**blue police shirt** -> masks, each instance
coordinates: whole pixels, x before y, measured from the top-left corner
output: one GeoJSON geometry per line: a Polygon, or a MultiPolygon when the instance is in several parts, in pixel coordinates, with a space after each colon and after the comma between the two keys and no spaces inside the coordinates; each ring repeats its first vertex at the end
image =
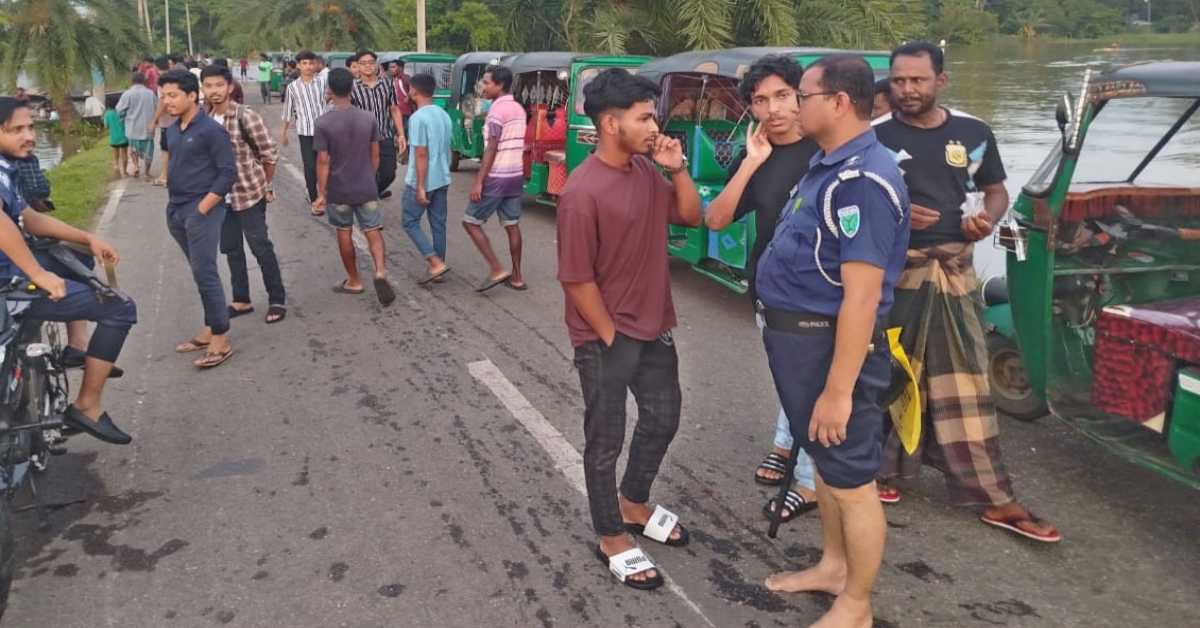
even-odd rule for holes
{"type": "Polygon", "coordinates": [[[910,228],[908,191],[892,153],[877,141],[875,132],[872,128],[828,154],[819,151],[811,160],[810,170],[800,182],[783,208],[774,236],[759,262],[756,277],[758,299],[768,308],[836,317],[843,298],[840,265],[846,262],[864,262],[886,270],[878,316],[886,315],[892,304],[894,288],[904,267],[910,228]]]}
{"type": "MultiPolygon", "coordinates": [[[[3,204],[3,211],[6,217],[18,225],[20,224],[20,217],[27,204],[21,194],[17,167],[10,158],[0,155],[0,200],[3,204]]],[[[20,273],[19,269],[12,263],[8,256],[0,251],[0,279],[10,278],[20,273]]]]}

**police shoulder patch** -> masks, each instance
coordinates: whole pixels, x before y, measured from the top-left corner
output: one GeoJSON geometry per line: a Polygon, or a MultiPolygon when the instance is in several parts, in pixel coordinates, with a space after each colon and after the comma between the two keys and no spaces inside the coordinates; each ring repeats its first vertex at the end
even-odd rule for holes
{"type": "Polygon", "coordinates": [[[860,229],[861,223],[861,213],[857,204],[837,209],[839,221],[839,225],[843,233],[848,237],[852,238],[857,234],[860,229]]]}

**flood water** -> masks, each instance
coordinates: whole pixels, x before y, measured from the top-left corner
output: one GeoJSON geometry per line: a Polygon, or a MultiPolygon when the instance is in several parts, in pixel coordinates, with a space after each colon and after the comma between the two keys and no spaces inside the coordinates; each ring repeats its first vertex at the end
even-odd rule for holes
{"type": "MultiPolygon", "coordinates": [[[[1085,68],[1101,71],[1113,66],[1150,61],[1200,61],[1200,35],[1196,46],[1138,46],[1103,48],[1103,44],[1029,44],[1009,41],[983,46],[948,48],[946,52],[950,86],[944,98],[945,103],[982,119],[992,125],[1008,175],[1007,186],[1013,200],[1059,138],[1054,115],[1055,105],[1065,92],[1078,95],[1085,68]]],[[[1076,181],[1123,181],[1192,101],[1142,98],[1111,102],[1092,125],[1079,164],[1076,181]]],[[[1185,125],[1137,181],[1200,186],[1200,113],[1185,125]]],[[[1004,256],[985,240],[976,249],[976,266],[982,277],[1004,273],[1004,256]]]]}

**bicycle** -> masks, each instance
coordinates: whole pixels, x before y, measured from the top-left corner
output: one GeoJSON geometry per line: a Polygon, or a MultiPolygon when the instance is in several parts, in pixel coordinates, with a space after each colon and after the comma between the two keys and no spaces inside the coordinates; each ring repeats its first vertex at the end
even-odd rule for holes
{"type": "MultiPolygon", "coordinates": [[[[22,277],[15,277],[7,285],[0,285],[0,619],[4,614],[15,569],[15,542],[12,524],[13,514],[29,510],[36,510],[40,531],[50,528],[48,511],[39,494],[35,476],[46,472],[51,458],[65,453],[66,432],[62,418],[70,402],[67,368],[63,364],[64,335],[62,324],[35,320],[23,315],[33,301],[47,294],[22,277]],[[19,492],[27,486],[32,503],[13,509],[13,502],[19,492]]],[[[101,281],[63,243],[41,239],[30,241],[31,249],[49,254],[73,272],[72,278],[86,283],[95,290],[99,299],[128,299],[125,295],[101,281]]]]}

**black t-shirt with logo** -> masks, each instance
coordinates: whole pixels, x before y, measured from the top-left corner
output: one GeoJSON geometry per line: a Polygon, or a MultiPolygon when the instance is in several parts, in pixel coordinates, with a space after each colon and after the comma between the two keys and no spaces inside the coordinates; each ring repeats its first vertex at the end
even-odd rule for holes
{"type": "MultiPolygon", "coordinates": [[[[733,220],[739,220],[751,212],[756,212],[756,238],[747,263],[746,271],[753,276],[758,260],[773,236],[782,209],[789,199],[791,191],[808,171],[811,158],[818,152],[819,148],[813,140],[803,139],[791,144],[774,146],[771,155],[753,174],[736,208],[733,220]]],[[[744,148],[729,167],[731,177],[739,169],[747,154],[744,148]]],[[[753,279],[751,280],[750,295],[754,297],[753,279]]]]}
{"type": "Polygon", "coordinates": [[[897,155],[898,165],[903,173],[912,203],[937,210],[941,213],[939,221],[925,230],[912,230],[909,248],[920,248],[948,242],[967,241],[960,228],[968,193],[978,192],[982,187],[1005,181],[1006,175],[993,133],[985,122],[958,111],[946,109],[948,116],[940,127],[926,129],[912,126],[891,115],[880,118],[874,124],[878,140],[897,155]]]}

